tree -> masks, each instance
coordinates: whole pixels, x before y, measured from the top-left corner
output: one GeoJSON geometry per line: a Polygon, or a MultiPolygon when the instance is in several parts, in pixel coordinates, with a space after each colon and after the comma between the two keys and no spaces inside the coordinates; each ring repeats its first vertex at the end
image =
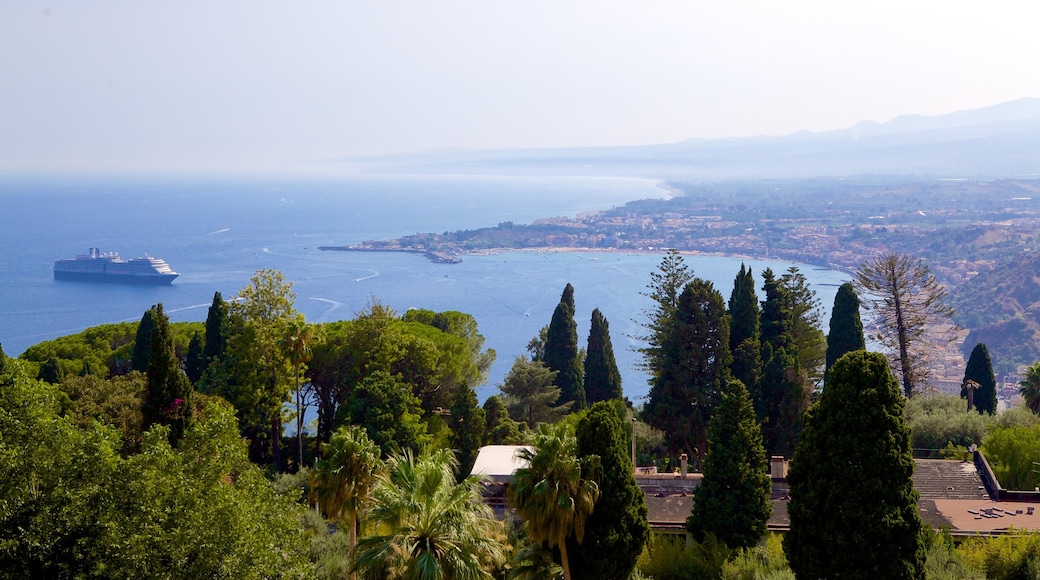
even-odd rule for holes
{"type": "Polygon", "coordinates": [[[495,395],[486,398],[483,408],[485,417],[486,427],[482,441],[483,445],[518,445],[523,443],[525,438],[520,429],[520,424],[526,427],[526,423],[518,423],[510,418],[509,412],[502,401],[502,397],[495,395]]]}
{"type": "Polygon", "coordinates": [[[650,273],[651,281],[643,295],[649,298],[654,304],[643,312],[644,319],[641,323],[647,334],[639,338],[646,344],[638,350],[644,356],[643,367],[651,376],[650,381],[652,385],[655,377],[665,365],[661,359],[663,345],[674,334],[672,328],[675,324],[679,298],[687,284],[693,279],[693,275],[685,264],[680,254],[675,249],[670,249],[662,260],[657,272],[650,273]]]}
{"type": "Polygon", "coordinates": [[[553,314],[547,333],[542,360],[549,369],[557,373],[555,382],[560,388],[560,402],[572,402],[577,410],[586,407],[586,395],[583,387],[582,362],[578,346],[577,332],[574,317],[573,287],[568,283],[553,314]]]}
{"type": "Polygon", "coordinates": [[[866,350],[862,321],[860,317],[860,302],[854,286],[850,281],[841,285],[836,293],[829,323],[829,331],[827,342],[825,380],[831,366],[845,353],[858,350],[866,350]]]}
{"type": "Polygon", "coordinates": [[[780,279],[784,289],[783,296],[785,302],[784,311],[790,320],[789,327],[791,348],[788,350],[798,358],[799,368],[805,373],[809,384],[821,385],[826,355],[826,337],[821,329],[820,303],[814,290],[809,287],[807,280],[797,267],[791,266],[780,279]]]}
{"type": "Polygon", "coordinates": [[[576,430],[577,450],[580,457],[598,457],[602,468],[599,484],[600,495],[585,525],[585,540],[580,544],[573,538],[567,541],[574,577],[594,579],[615,578],[629,578],[650,535],[645,495],[636,482],[627,439],[619,412],[609,401],[601,401],[594,404],[579,422],[576,430]]]}
{"type": "Polygon", "coordinates": [[[131,360],[131,368],[136,371],[145,372],[148,364],[148,358],[151,352],[151,348],[150,341],[154,331],[155,324],[153,307],[146,311],[143,315],[138,325],[131,360]]]}
{"type": "Polygon", "coordinates": [[[974,391],[971,397],[974,408],[980,413],[994,414],[996,410],[997,399],[996,392],[996,382],[988,349],[984,343],[977,343],[973,349],[966,366],[960,396],[965,399],[969,398],[968,389],[970,380],[974,383],[971,387],[974,391]]]}
{"type": "Polygon", "coordinates": [[[207,367],[213,360],[223,356],[226,347],[228,319],[228,307],[219,291],[214,293],[213,300],[208,310],[205,325],[203,359],[207,367]]]}
{"type": "Polygon", "coordinates": [[[860,265],[856,272],[854,281],[857,291],[865,301],[878,326],[875,337],[888,351],[890,360],[901,382],[905,396],[911,397],[923,387],[930,375],[930,364],[936,343],[948,343],[954,339],[952,331],[955,327],[950,319],[954,310],[946,304],[947,293],[921,259],[890,251],[860,265]]]}
{"type": "Polygon", "coordinates": [[[186,357],[185,364],[185,372],[192,384],[197,383],[201,378],[206,366],[203,351],[202,336],[196,331],[192,336],[186,357]]]}
{"type": "Polygon", "coordinates": [[[654,375],[648,401],[643,410],[644,419],[653,426],[666,432],[666,449],[675,456],[683,452],[692,452],[701,458],[706,448],[706,426],[716,404],[731,362],[729,347],[729,323],[723,298],[710,282],[696,278],[688,284],[680,296],[670,336],[663,338],[657,359],[662,366],[654,375]]]}
{"type": "MultiPolygon", "coordinates": [[[[728,313],[730,317],[730,348],[733,358],[731,369],[732,375],[743,383],[751,393],[757,393],[760,384],[762,371],[760,319],[760,311],[751,270],[743,264],[735,279],[728,306],[728,313]]],[[[753,400],[760,397],[752,395],[753,400]]]]}
{"type": "Polygon", "coordinates": [[[357,543],[357,533],[359,514],[377,479],[377,474],[382,466],[379,449],[358,425],[338,428],[329,442],[323,445],[323,459],[319,461],[309,475],[311,501],[315,501],[325,517],[332,521],[345,525],[348,532],[351,559],[357,543]]]}
{"type": "Polygon", "coordinates": [[[711,534],[731,549],[748,548],[755,545],[764,534],[772,509],[771,499],[772,487],[762,435],[749,394],[741,382],[732,379],[728,384],[717,409],[709,424],[708,437],[708,452],[704,464],[702,484],[695,490],[692,514],[687,520],[687,528],[698,542],[704,541],[706,535],[711,534]]]}
{"type": "Polygon", "coordinates": [[[452,431],[451,447],[456,451],[461,476],[466,476],[470,474],[483,440],[486,429],[485,410],[478,405],[476,392],[470,387],[463,385],[456,390],[451,403],[449,425],[452,431]]]}
{"type": "Polygon", "coordinates": [[[529,466],[515,470],[513,481],[507,491],[509,502],[526,525],[528,537],[535,542],[543,542],[560,550],[565,579],[572,580],[568,548],[568,539],[572,537],[579,544],[584,541],[586,523],[600,494],[599,486],[590,474],[599,462],[596,456],[578,456],[576,437],[568,432],[566,426],[542,424],[534,436],[533,449],[521,448],[516,455],[529,466]]]}
{"type": "Polygon", "coordinates": [[[609,324],[598,308],[593,310],[584,366],[584,389],[588,403],[591,405],[597,402],[612,399],[619,399],[623,397],[622,380],[616,362],[609,332],[609,324]]]}
{"type": "MultiPolygon", "coordinates": [[[[756,413],[761,422],[767,453],[790,456],[800,433],[802,414],[809,405],[811,390],[807,374],[801,366],[800,342],[811,342],[810,338],[815,335],[808,328],[810,323],[804,318],[814,311],[810,306],[814,296],[796,283],[792,285],[787,276],[778,278],[768,269],[763,272],[763,288],[765,296],[761,311],[761,359],[763,366],[762,377],[754,401],[756,413]],[[802,341],[796,337],[795,328],[801,328],[802,341]]],[[[814,364],[814,356],[809,356],[806,363],[814,364]]],[[[813,328],[820,338],[823,332],[813,328]]],[[[809,343],[808,348],[813,351],[814,346],[809,343]]]]}
{"type": "Polygon", "coordinates": [[[142,407],[143,421],[143,429],[146,430],[156,424],[162,424],[170,427],[171,443],[179,440],[188,426],[193,414],[192,385],[181,369],[180,362],[175,353],[171,337],[169,321],[165,313],[161,302],[151,308],[152,332],[147,341],[151,349],[146,365],[147,391],[142,407]]]}
{"type": "MultiPolygon", "coordinates": [[[[267,268],[256,272],[248,285],[238,291],[238,299],[229,305],[224,356],[211,360],[200,386],[200,391],[221,395],[238,410],[243,435],[250,440],[251,457],[258,463],[272,463],[281,466],[282,410],[292,388],[292,369],[283,346],[287,326],[296,316],[291,282],[286,282],[282,273],[267,268]]],[[[206,349],[211,347],[208,331],[206,349]]]]}
{"type": "Polygon", "coordinates": [[[431,441],[425,424],[422,420],[422,411],[419,399],[412,393],[408,385],[382,371],[376,371],[366,378],[351,391],[337,412],[336,425],[358,425],[364,428],[369,436],[385,453],[409,449],[421,449],[431,441]]]}
{"type": "Polygon", "coordinates": [[[507,397],[505,402],[509,412],[509,416],[525,422],[529,428],[535,428],[539,423],[559,421],[571,408],[574,402],[559,402],[561,389],[554,384],[557,374],[539,362],[529,360],[525,357],[518,356],[500,388],[507,397]]]}
{"type": "Polygon", "coordinates": [[[1027,368],[1022,379],[1019,383],[1020,393],[1024,399],[1026,406],[1036,414],[1040,414],[1040,362],[1036,362],[1027,368]]]}
{"type": "Polygon", "coordinates": [[[504,562],[503,544],[505,537],[502,526],[482,497],[483,488],[481,476],[470,476],[456,484],[454,472],[458,465],[449,449],[439,449],[426,452],[417,458],[409,451],[390,457],[372,492],[372,505],[366,519],[382,532],[362,538],[357,544],[355,566],[364,578],[493,579],[489,569],[504,562]]]}
{"type": "Polygon", "coordinates": [[[294,319],[290,321],[286,328],[286,334],[283,339],[282,346],[293,369],[295,381],[295,386],[294,390],[295,402],[297,445],[297,467],[302,466],[304,461],[303,446],[303,424],[307,406],[304,399],[304,394],[300,383],[301,367],[311,360],[312,352],[312,343],[316,339],[315,327],[307,323],[303,315],[298,313],[294,319]]]}
{"type": "Polygon", "coordinates": [[[788,505],[790,530],[784,539],[784,549],[792,569],[799,578],[923,578],[924,552],[921,536],[922,522],[917,508],[918,496],[912,481],[914,467],[909,430],[903,414],[904,400],[884,354],[855,351],[842,356],[831,369],[830,381],[819,402],[807,412],[803,434],[789,469],[790,501],[788,505]]]}

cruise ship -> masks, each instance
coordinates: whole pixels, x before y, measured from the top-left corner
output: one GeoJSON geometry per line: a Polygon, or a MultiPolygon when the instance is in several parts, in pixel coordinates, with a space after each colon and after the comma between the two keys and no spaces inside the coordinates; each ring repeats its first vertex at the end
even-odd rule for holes
{"type": "Polygon", "coordinates": [[[178,276],[164,260],[147,256],[124,260],[116,252],[102,253],[99,248],[90,248],[89,254],[77,256],[73,259],[61,259],[54,262],[54,280],[61,280],[155,285],[170,284],[178,276]]]}

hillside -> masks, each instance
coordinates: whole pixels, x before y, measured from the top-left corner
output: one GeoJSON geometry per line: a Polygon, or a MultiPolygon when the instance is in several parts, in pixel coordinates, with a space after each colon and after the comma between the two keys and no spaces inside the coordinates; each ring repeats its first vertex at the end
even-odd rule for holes
{"type": "Polygon", "coordinates": [[[958,312],[957,321],[971,330],[963,345],[965,358],[977,342],[986,343],[999,373],[1005,372],[1023,364],[1030,364],[1040,359],[1040,273],[1040,252],[1025,252],[987,271],[982,272],[952,289],[950,301],[958,312]]]}

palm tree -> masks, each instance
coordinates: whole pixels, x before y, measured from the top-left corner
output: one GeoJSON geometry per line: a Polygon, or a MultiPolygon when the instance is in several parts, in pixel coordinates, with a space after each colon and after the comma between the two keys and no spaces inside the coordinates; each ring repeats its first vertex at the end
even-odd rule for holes
{"type": "Polygon", "coordinates": [[[302,393],[300,387],[300,378],[301,366],[310,361],[312,355],[311,344],[315,337],[314,325],[307,324],[302,314],[297,314],[296,318],[288,323],[286,330],[286,334],[282,342],[288,359],[294,370],[296,386],[295,390],[296,404],[296,422],[298,449],[298,466],[303,467],[303,423],[305,411],[302,393]]]}
{"type": "Polygon", "coordinates": [[[524,447],[516,454],[529,465],[517,470],[508,491],[510,503],[527,525],[527,534],[533,542],[544,542],[559,548],[565,579],[571,580],[566,541],[573,533],[579,544],[583,541],[586,522],[599,496],[599,485],[587,475],[598,466],[598,456],[577,457],[577,438],[563,425],[542,424],[534,437],[533,450],[524,447]]]}
{"type": "Polygon", "coordinates": [[[1023,380],[1019,381],[1020,393],[1024,398],[1026,406],[1036,414],[1040,414],[1040,362],[1036,362],[1027,368],[1023,380]]]}
{"type": "Polygon", "coordinates": [[[448,578],[489,580],[494,578],[489,570],[504,562],[503,544],[505,539],[501,523],[495,519],[491,508],[482,501],[483,476],[471,476],[456,484],[454,475],[459,465],[450,449],[426,451],[417,460],[410,450],[389,459],[387,470],[381,474],[372,495],[372,505],[365,521],[381,533],[364,537],[358,542],[354,568],[365,578],[409,578],[434,580],[448,578]]]}
{"type": "Polygon", "coordinates": [[[316,502],[322,512],[329,520],[345,524],[348,528],[349,545],[352,556],[356,548],[358,515],[377,480],[377,474],[382,464],[380,460],[380,450],[368,437],[364,429],[358,426],[342,427],[335,432],[328,443],[323,445],[324,459],[318,462],[310,474],[311,500],[316,502]]]}

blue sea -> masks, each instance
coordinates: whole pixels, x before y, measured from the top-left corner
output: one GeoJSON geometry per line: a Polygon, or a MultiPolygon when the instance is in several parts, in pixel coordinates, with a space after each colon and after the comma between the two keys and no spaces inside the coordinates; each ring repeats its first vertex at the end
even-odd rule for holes
{"type": "MultiPolygon", "coordinates": [[[[549,321],[566,283],[574,285],[579,339],[584,346],[592,310],[599,307],[608,320],[626,395],[638,403],[648,393],[647,376],[636,367],[640,359],[631,336],[640,334],[641,312],[650,305],[643,293],[661,255],[584,252],[511,252],[465,257],[460,265],[433,264],[419,255],[320,251],[317,246],[348,244],[421,232],[437,232],[493,226],[501,222],[530,223],[534,219],[607,209],[633,200],[666,196],[653,180],[620,178],[421,176],[358,175],[333,179],[235,178],[0,178],[0,343],[8,356],[16,356],[33,344],[101,324],[138,320],[151,305],[162,302],[172,321],[203,321],[215,290],[230,298],[261,268],[279,269],[293,285],[297,308],[311,323],[350,319],[376,300],[400,313],[410,308],[463,311],[473,315],[497,358],[487,383],[477,391],[481,400],[494,393],[517,356],[525,354],[525,345],[549,321]],[[146,254],[165,259],[180,276],[170,287],[140,287],[53,281],[53,260],[86,253],[90,247],[119,252],[126,259],[146,254]]],[[[727,300],[742,259],[707,256],[685,257],[696,276],[712,281],[727,300]]],[[[849,279],[845,273],[800,265],[828,313],[838,285],[849,279]]],[[[746,260],[757,276],[767,266],[780,273],[792,263],[746,260]]]]}

